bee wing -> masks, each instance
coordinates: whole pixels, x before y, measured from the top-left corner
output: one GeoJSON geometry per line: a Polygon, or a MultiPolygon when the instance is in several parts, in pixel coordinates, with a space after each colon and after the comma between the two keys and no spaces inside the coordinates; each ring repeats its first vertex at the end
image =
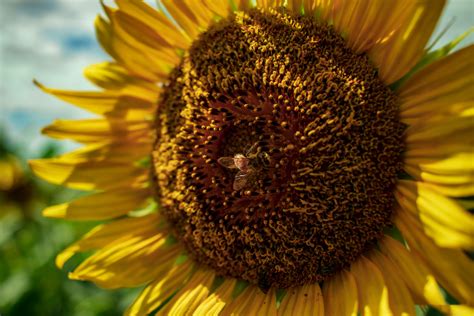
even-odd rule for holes
{"type": "Polygon", "coordinates": [[[246,156],[249,157],[253,157],[257,155],[258,151],[258,146],[259,142],[255,142],[246,153],[246,156]]]}
{"type": "Polygon", "coordinates": [[[218,158],[217,162],[221,165],[226,168],[233,169],[238,167],[235,164],[234,158],[232,157],[221,157],[219,158],[218,158]]]}
{"type": "Polygon", "coordinates": [[[247,183],[247,173],[240,171],[236,174],[233,184],[233,189],[236,191],[238,191],[245,187],[247,183]]]}
{"type": "Polygon", "coordinates": [[[258,154],[258,156],[263,163],[264,166],[267,167],[270,165],[271,159],[269,154],[265,152],[262,152],[258,154]]]}

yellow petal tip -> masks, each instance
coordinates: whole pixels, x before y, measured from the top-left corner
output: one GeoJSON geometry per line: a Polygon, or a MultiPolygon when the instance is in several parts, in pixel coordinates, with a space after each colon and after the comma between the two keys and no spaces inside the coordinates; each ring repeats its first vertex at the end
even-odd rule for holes
{"type": "Polygon", "coordinates": [[[41,167],[41,159],[33,159],[35,160],[30,160],[28,161],[29,169],[33,171],[34,174],[42,178],[42,176],[41,176],[43,173],[41,167]]]}
{"type": "Polygon", "coordinates": [[[49,207],[48,207],[42,211],[42,215],[46,217],[55,218],[65,218],[66,214],[67,206],[69,204],[58,204],[60,205],[56,205],[49,207]]]}
{"type": "Polygon", "coordinates": [[[68,278],[72,280],[82,280],[79,275],[73,272],[69,272],[68,274],[68,278]]]}
{"type": "Polygon", "coordinates": [[[41,89],[42,89],[45,87],[36,79],[34,77],[32,81],[34,85],[41,89]]]}
{"type": "Polygon", "coordinates": [[[63,268],[65,263],[73,256],[77,253],[76,252],[81,248],[76,245],[72,245],[64,250],[56,256],[55,261],[56,266],[60,269],[62,269],[63,268]]]}

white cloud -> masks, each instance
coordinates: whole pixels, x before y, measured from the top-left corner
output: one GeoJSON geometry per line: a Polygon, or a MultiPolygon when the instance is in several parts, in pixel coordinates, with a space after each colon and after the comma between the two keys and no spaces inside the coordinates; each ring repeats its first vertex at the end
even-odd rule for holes
{"type": "Polygon", "coordinates": [[[93,25],[94,18],[101,10],[99,1],[83,0],[68,1],[62,0],[2,0],[1,6],[2,18],[0,43],[2,51],[0,73],[0,106],[3,123],[12,137],[35,147],[46,140],[38,135],[41,127],[56,118],[75,118],[88,116],[84,111],[67,105],[60,101],[39,91],[32,83],[33,77],[47,85],[69,89],[95,89],[81,75],[84,67],[92,63],[99,62],[107,58],[102,52],[95,40],[93,25]]]}

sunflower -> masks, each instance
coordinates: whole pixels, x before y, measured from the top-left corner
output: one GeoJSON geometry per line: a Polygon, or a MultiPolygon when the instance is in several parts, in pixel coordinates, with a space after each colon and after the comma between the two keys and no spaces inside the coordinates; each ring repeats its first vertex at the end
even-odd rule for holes
{"type": "Polygon", "coordinates": [[[444,0],[356,1],[318,0],[264,1],[161,0],[156,9],[139,0],[115,0],[116,7],[103,5],[106,17],[98,16],[95,22],[98,40],[114,61],[92,65],[85,70],[85,76],[103,90],[84,92],[51,89],[36,83],[44,91],[95,114],[98,118],[77,121],[57,120],[42,131],[50,137],[77,141],[85,147],[55,158],[30,161],[35,174],[50,182],[94,193],[44,210],[44,216],[74,220],[106,220],[56,257],[60,268],[76,253],[94,252],[70,273],[71,279],[91,281],[106,289],[145,286],[125,314],[191,315],[412,315],[431,306],[447,314],[469,314],[474,304],[474,265],[469,256],[474,247],[474,220],[470,210],[474,193],[473,134],[473,45],[449,54],[460,39],[428,54],[427,44],[445,5],[444,0]]]}
{"type": "Polygon", "coordinates": [[[25,172],[26,167],[22,164],[21,159],[17,152],[9,146],[7,139],[0,136],[0,219],[6,216],[12,215],[15,219],[19,214],[29,218],[37,201],[36,189],[27,172],[25,172]]]}

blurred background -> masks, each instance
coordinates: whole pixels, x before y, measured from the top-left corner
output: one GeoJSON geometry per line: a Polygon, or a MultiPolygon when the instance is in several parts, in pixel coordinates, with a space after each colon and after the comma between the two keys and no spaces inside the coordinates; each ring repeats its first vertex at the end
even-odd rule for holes
{"type": "MultiPolygon", "coordinates": [[[[43,93],[32,84],[33,77],[47,86],[66,89],[96,89],[82,77],[82,69],[88,65],[109,59],[95,41],[93,22],[97,14],[101,12],[99,0],[0,0],[0,315],[120,315],[136,294],[138,290],[105,291],[89,283],[67,280],[67,273],[78,261],[71,260],[64,270],[57,269],[54,263],[54,256],[97,223],[72,223],[64,221],[42,218],[40,212],[46,205],[62,203],[78,193],[51,185],[32,177],[27,167],[27,159],[49,157],[74,148],[75,144],[68,142],[54,142],[40,135],[40,128],[57,118],[69,119],[91,117],[86,112],[68,105],[43,93]]],[[[449,25],[451,25],[434,47],[439,47],[474,26],[474,0],[450,0],[434,37],[449,25]]],[[[459,47],[474,43],[471,35],[459,47]]]]}

